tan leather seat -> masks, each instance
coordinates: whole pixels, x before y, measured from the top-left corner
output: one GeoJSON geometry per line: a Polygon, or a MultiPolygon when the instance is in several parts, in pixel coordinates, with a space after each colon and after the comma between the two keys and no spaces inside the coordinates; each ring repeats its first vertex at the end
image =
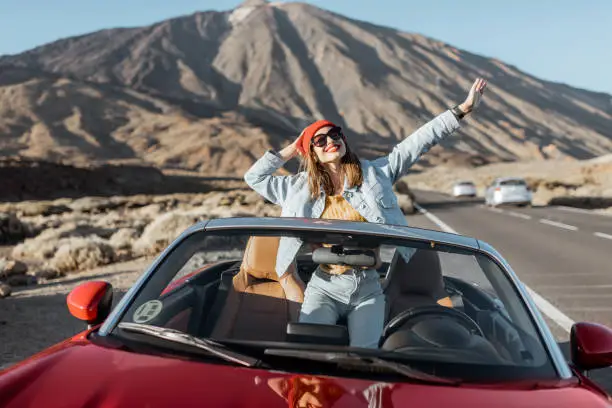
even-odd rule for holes
{"type": "Polygon", "coordinates": [[[286,334],[286,327],[289,322],[297,320],[300,304],[287,299],[283,288],[279,282],[275,269],[276,258],[280,237],[255,236],[250,238],[245,250],[240,270],[233,278],[225,303],[212,332],[212,337],[220,339],[225,338],[247,340],[284,341],[286,334]]]}
{"type": "Polygon", "coordinates": [[[452,303],[445,289],[438,251],[418,249],[407,264],[404,259],[397,251],[390,265],[389,274],[384,285],[384,291],[386,295],[387,307],[387,322],[402,311],[413,307],[438,304],[443,306],[452,307],[452,303]]]}

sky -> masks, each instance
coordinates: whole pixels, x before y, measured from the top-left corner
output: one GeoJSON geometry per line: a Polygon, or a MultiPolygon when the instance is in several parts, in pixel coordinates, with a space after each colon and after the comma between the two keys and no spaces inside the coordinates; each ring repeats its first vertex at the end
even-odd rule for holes
{"type": "MultiPolygon", "coordinates": [[[[595,91],[612,93],[612,0],[479,0],[310,0],[311,4],[349,17],[424,35],[440,40],[462,49],[485,56],[497,58],[535,76],[595,91]]],[[[0,0],[0,51],[0,55],[18,53],[54,40],[107,28],[143,26],[169,18],[209,10],[229,10],[239,5],[242,1],[232,0],[198,1],[194,0],[52,0],[0,0]]]]}

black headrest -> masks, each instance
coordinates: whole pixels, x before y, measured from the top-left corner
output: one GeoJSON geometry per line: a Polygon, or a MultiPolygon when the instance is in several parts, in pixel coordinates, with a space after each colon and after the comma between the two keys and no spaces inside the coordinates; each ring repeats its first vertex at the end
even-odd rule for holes
{"type": "Polygon", "coordinates": [[[399,292],[409,294],[417,294],[435,297],[439,295],[441,297],[445,296],[444,284],[440,260],[438,251],[433,250],[417,249],[407,264],[404,258],[397,251],[395,255],[393,270],[390,285],[396,286],[399,292]]]}

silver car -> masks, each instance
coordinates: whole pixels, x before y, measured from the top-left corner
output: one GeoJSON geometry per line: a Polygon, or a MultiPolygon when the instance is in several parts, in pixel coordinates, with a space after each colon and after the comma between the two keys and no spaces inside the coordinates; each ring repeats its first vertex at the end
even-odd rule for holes
{"type": "Polygon", "coordinates": [[[454,185],[452,193],[454,197],[474,197],[477,195],[477,191],[476,187],[474,183],[470,181],[460,181],[454,185]]]}
{"type": "Polygon", "coordinates": [[[515,205],[524,206],[531,205],[532,201],[532,193],[527,185],[526,181],[522,178],[516,177],[506,177],[502,178],[498,178],[486,189],[485,196],[485,204],[489,206],[507,205],[515,205]]]}

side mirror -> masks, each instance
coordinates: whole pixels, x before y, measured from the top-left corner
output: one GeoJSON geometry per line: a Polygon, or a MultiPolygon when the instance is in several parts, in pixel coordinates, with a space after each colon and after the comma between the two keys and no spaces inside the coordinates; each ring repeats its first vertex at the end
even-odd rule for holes
{"type": "Polygon", "coordinates": [[[87,322],[89,328],[103,322],[109,314],[111,310],[113,295],[112,284],[102,281],[89,281],[81,284],[73,289],[67,297],[67,305],[71,314],[78,319],[87,322]]]}
{"type": "Polygon", "coordinates": [[[588,370],[607,367],[612,365],[612,329],[600,324],[592,323],[580,322],[574,324],[571,329],[570,338],[571,359],[574,365],[581,370],[588,370]]]}

